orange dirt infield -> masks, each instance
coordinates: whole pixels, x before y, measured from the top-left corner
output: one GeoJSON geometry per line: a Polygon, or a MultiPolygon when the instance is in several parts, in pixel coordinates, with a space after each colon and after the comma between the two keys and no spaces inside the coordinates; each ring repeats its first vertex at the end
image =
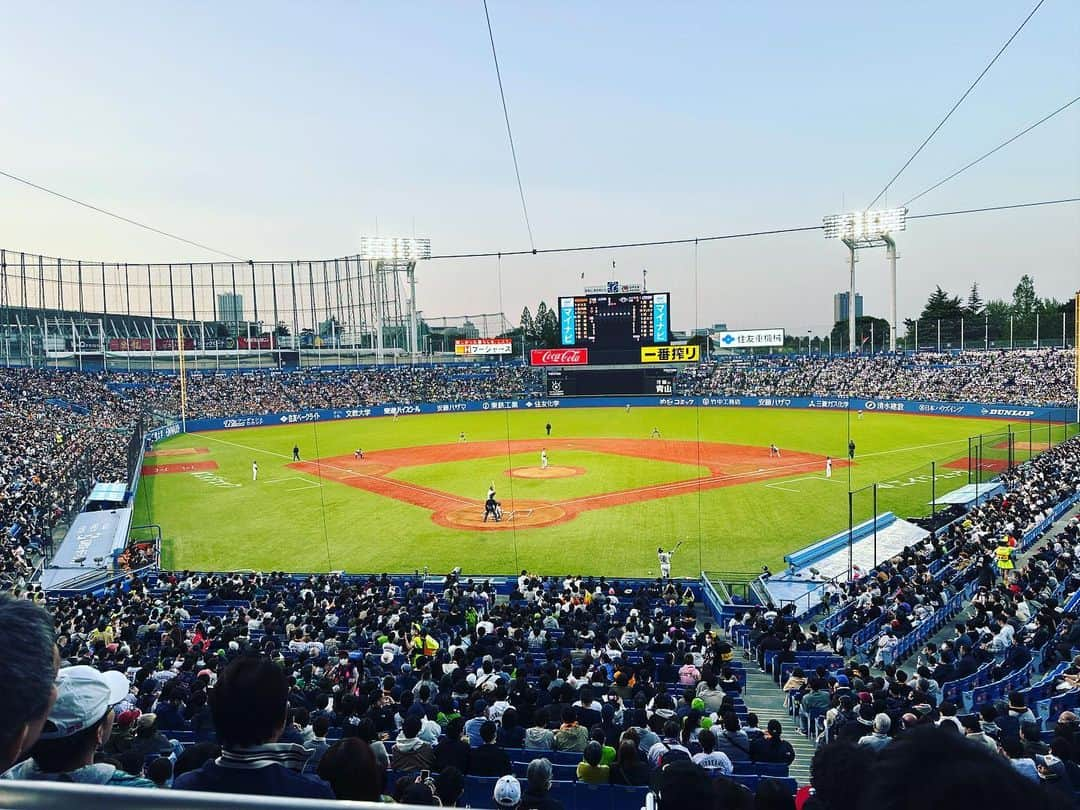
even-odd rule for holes
{"type": "MultiPolygon", "coordinates": [[[[782,458],[769,458],[768,448],[728,444],[656,439],[645,440],[629,439],[576,438],[558,439],[501,441],[459,443],[370,451],[362,461],[348,455],[287,464],[292,469],[431,510],[434,523],[442,526],[485,531],[547,526],[571,520],[582,512],[799,474],[824,468],[824,456],[785,450],[782,458]],[[569,449],[680,463],[694,462],[709,469],[707,476],[552,502],[503,500],[503,522],[483,524],[483,501],[387,477],[396,468],[481,459],[513,453],[538,453],[543,449],[569,449]]],[[[847,460],[833,459],[834,469],[846,466],[847,460]]]]}
{"type": "Polygon", "coordinates": [[[521,467],[505,471],[506,475],[517,478],[534,479],[549,479],[573,477],[585,474],[586,470],[582,467],[572,466],[552,466],[546,468],[536,467],[521,467]]]}
{"type": "Polygon", "coordinates": [[[216,470],[219,468],[216,461],[207,460],[208,461],[189,462],[164,464],[148,466],[143,466],[141,472],[143,476],[166,474],[197,472],[216,470]]]}
{"type": "Polygon", "coordinates": [[[155,450],[146,453],[145,457],[149,459],[153,458],[181,456],[196,454],[209,454],[209,449],[205,447],[197,448],[182,448],[155,450]]]}
{"type": "MultiPolygon", "coordinates": [[[[1051,445],[1048,441],[1040,440],[1029,442],[1023,438],[1021,433],[1016,433],[1013,442],[1013,448],[1016,449],[1028,450],[1030,452],[1040,452],[1051,449],[1051,445]]],[[[1008,441],[1001,441],[991,446],[995,449],[1000,449],[1005,450],[1009,449],[1009,445],[1008,441]]]]}
{"type": "MultiPolygon", "coordinates": [[[[1008,470],[1008,461],[1005,459],[992,459],[982,458],[980,466],[982,470],[996,472],[1004,472],[1008,470]]],[[[966,457],[947,462],[943,466],[947,468],[958,469],[968,469],[968,459],[966,457]]]]}

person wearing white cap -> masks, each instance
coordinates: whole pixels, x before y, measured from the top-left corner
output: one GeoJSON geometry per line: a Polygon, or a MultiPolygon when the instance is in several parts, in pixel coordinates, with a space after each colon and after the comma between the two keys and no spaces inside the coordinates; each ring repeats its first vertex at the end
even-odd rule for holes
{"type": "Polygon", "coordinates": [[[154,782],[127,773],[110,764],[94,763],[94,754],[111,732],[114,706],[128,694],[129,682],[123,673],[112,671],[103,673],[89,666],[72,666],[60,670],[56,679],[57,697],[38,741],[30,751],[30,758],[2,774],[2,779],[65,781],[100,785],[153,788],[154,782]]]}
{"type": "Polygon", "coordinates": [[[514,776],[506,775],[500,778],[496,783],[493,792],[493,798],[496,805],[501,808],[515,808],[520,805],[522,797],[522,792],[520,783],[514,776]]]}

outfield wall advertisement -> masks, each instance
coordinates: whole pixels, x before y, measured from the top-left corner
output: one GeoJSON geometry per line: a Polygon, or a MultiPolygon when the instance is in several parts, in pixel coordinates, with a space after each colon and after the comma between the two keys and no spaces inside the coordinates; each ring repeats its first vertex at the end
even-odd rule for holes
{"type": "MultiPolygon", "coordinates": [[[[410,404],[391,404],[335,409],[312,410],[258,415],[241,415],[225,418],[187,420],[187,432],[237,429],[288,424],[303,424],[345,419],[422,414],[516,410],[521,411],[578,408],[621,407],[747,407],[788,409],[862,410],[867,413],[877,412],[988,418],[1012,422],[1036,421],[1075,422],[1075,410],[1071,408],[959,402],[937,402],[890,399],[720,396],[676,396],[595,397],[555,398],[540,397],[532,398],[410,404]]],[[[148,432],[147,436],[152,442],[178,431],[177,425],[148,432]]]]}

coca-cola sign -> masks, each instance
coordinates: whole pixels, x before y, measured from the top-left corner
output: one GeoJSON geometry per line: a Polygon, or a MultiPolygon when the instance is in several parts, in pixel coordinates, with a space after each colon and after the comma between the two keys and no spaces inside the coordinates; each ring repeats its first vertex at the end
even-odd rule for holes
{"type": "Polygon", "coordinates": [[[535,366],[588,365],[588,349],[582,348],[561,348],[557,349],[531,349],[530,365],[535,366]]]}

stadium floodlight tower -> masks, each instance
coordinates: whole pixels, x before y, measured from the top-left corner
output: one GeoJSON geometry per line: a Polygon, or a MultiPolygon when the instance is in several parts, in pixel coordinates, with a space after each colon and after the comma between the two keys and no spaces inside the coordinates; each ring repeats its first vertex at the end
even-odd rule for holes
{"type": "Polygon", "coordinates": [[[855,271],[856,251],[863,248],[886,247],[890,266],[891,299],[890,304],[890,351],[895,352],[897,335],[896,286],[896,244],[889,234],[906,229],[907,208],[877,210],[828,215],[823,218],[824,237],[828,239],[841,239],[848,248],[850,257],[850,278],[848,308],[849,334],[849,353],[854,354],[856,349],[855,326],[855,271]]]}
{"type": "Polygon", "coordinates": [[[394,310],[396,327],[401,328],[400,298],[398,291],[398,274],[404,272],[409,290],[407,311],[408,315],[408,349],[412,362],[417,362],[419,347],[417,320],[415,268],[417,260],[431,259],[430,238],[374,237],[361,236],[357,260],[371,264],[376,326],[376,362],[382,364],[384,345],[384,326],[390,318],[390,310],[394,310]]]}

